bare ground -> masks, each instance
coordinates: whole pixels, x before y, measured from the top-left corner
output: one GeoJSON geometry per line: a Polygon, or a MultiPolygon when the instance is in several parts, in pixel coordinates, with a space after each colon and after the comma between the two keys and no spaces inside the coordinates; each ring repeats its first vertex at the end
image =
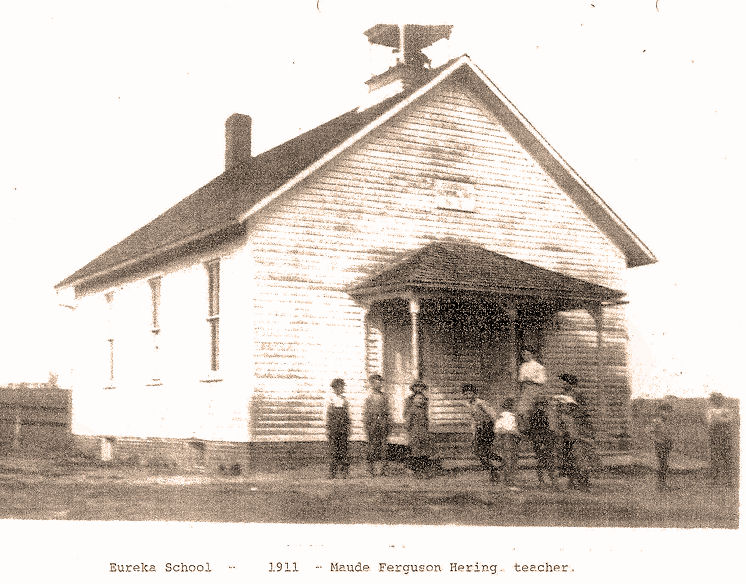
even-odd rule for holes
{"type": "Polygon", "coordinates": [[[533,471],[521,470],[517,492],[489,483],[484,472],[469,470],[445,472],[426,480],[408,476],[399,465],[392,469],[393,476],[370,478],[354,465],[350,479],[327,479],[322,466],[310,466],[288,471],[231,476],[197,472],[185,474],[172,470],[110,465],[77,460],[6,457],[0,460],[0,517],[24,519],[316,523],[427,524],[627,527],[738,528],[738,490],[709,484],[703,472],[681,472],[671,476],[670,490],[660,493],[656,490],[654,476],[638,467],[603,471],[595,476],[591,493],[538,488],[533,471]]]}

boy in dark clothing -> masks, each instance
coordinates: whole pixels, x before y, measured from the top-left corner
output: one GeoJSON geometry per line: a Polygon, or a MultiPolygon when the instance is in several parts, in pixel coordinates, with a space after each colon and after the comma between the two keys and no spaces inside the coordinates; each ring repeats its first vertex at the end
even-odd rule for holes
{"type": "Polygon", "coordinates": [[[563,383],[562,395],[556,397],[561,401],[571,400],[561,406],[569,410],[573,420],[569,423],[570,435],[570,440],[563,440],[561,455],[563,474],[569,478],[571,486],[577,486],[587,490],[590,486],[590,473],[597,459],[595,444],[595,433],[592,420],[584,394],[580,392],[578,386],[579,381],[576,375],[565,373],[559,376],[563,383]],[[574,470],[574,477],[567,474],[570,470],[574,470]]]}
{"type": "Polygon", "coordinates": [[[671,419],[672,406],[668,403],[664,403],[659,406],[652,423],[652,435],[655,451],[658,461],[657,486],[659,491],[665,490],[667,487],[666,481],[669,467],[669,456],[673,446],[673,431],[671,419]]]}
{"type": "Polygon", "coordinates": [[[350,422],[348,402],[344,396],[345,381],[337,377],[331,383],[332,392],[327,399],[326,408],[326,425],[329,449],[329,478],[335,478],[337,469],[341,469],[343,478],[349,476],[348,444],[350,432],[350,422]]]}
{"type": "Polygon", "coordinates": [[[371,391],[364,402],[363,415],[363,421],[368,441],[367,458],[369,475],[374,476],[375,472],[374,466],[376,461],[380,461],[381,467],[380,473],[384,476],[386,469],[387,445],[387,439],[390,432],[390,410],[387,396],[383,392],[383,377],[378,374],[372,374],[369,379],[371,391]]]}
{"type": "Polygon", "coordinates": [[[477,396],[477,388],[472,384],[463,384],[462,393],[466,400],[472,419],[474,453],[484,468],[490,470],[490,481],[497,481],[499,469],[496,461],[497,457],[493,454],[493,445],[495,437],[494,424],[497,417],[496,411],[484,400],[477,396]]]}
{"type": "Polygon", "coordinates": [[[710,395],[710,406],[706,412],[706,418],[710,443],[711,467],[711,478],[714,483],[723,483],[730,486],[735,485],[734,442],[733,437],[736,433],[734,412],[726,406],[725,398],[722,394],[715,392],[710,395]]]}
{"type": "Polygon", "coordinates": [[[556,437],[555,433],[551,427],[548,413],[549,405],[547,399],[540,399],[537,403],[529,419],[529,426],[528,431],[536,458],[536,468],[538,481],[541,485],[545,484],[544,477],[544,473],[546,473],[552,486],[555,486],[555,463],[556,437]]]}

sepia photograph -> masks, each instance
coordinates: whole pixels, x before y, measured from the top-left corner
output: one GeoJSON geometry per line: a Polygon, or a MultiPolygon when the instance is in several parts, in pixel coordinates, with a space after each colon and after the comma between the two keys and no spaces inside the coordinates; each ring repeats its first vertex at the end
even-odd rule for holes
{"type": "Polygon", "coordinates": [[[119,3],[82,1],[2,4],[0,12],[3,81],[0,183],[0,236],[6,273],[0,292],[0,533],[12,543],[1,559],[12,577],[76,575],[84,582],[153,574],[231,582],[425,575],[435,578],[537,577],[534,572],[587,581],[607,577],[728,575],[740,544],[740,414],[743,313],[740,309],[744,148],[741,9],[730,3],[663,0],[347,3],[336,0],[119,3]],[[47,567],[34,566],[40,547],[49,552],[47,567]],[[610,567],[635,552],[639,560],[610,567]],[[693,563],[705,545],[712,555],[693,563]]]}

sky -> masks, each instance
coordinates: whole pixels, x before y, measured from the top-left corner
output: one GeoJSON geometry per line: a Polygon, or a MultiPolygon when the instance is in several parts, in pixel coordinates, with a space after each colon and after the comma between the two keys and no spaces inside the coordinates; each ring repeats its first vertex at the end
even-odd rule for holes
{"type": "Polygon", "coordinates": [[[657,255],[658,264],[629,270],[630,383],[635,395],[703,395],[713,390],[741,396],[740,361],[744,318],[740,307],[744,152],[743,10],[737,2],[664,0],[473,2],[349,2],[330,0],[263,3],[233,2],[136,2],[33,2],[0,4],[0,105],[0,239],[5,277],[0,280],[0,383],[47,380],[50,371],[64,371],[65,316],[52,286],[223,171],[225,118],[236,111],[253,117],[253,152],[258,153],[357,105],[365,96],[364,80],[388,67],[390,55],[370,48],[362,31],[379,22],[453,23],[452,38],[434,49],[434,62],[467,52],[551,144],[657,255]]]}

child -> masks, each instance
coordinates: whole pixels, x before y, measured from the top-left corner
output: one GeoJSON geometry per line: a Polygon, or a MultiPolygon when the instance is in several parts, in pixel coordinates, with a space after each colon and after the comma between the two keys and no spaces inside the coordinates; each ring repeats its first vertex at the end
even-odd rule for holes
{"type": "Polygon", "coordinates": [[[712,482],[734,485],[733,451],[734,417],[733,413],[725,404],[725,399],[722,394],[715,392],[710,395],[710,406],[706,413],[710,447],[712,482]]]}
{"type": "Polygon", "coordinates": [[[545,485],[544,472],[548,475],[551,486],[555,487],[555,463],[556,435],[550,423],[551,412],[549,402],[545,399],[538,400],[529,420],[529,433],[536,459],[536,465],[537,477],[540,485],[545,485]]]}
{"type": "Polygon", "coordinates": [[[667,488],[666,480],[668,472],[668,464],[669,456],[673,446],[671,414],[672,406],[668,403],[662,403],[658,407],[652,423],[652,435],[656,454],[658,461],[657,485],[659,492],[667,488]]]}
{"type": "Polygon", "coordinates": [[[404,407],[404,416],[408,433],[410,453],[410,466],[416,478],[424,477],[431,464],[430,457],[432,450],[431,439],[429,431],[429,401],[424,392],[428,389],[424,382],[418,380],[411,384],[410,389],[412,393],[407,397],[404,407]]]}
{"type": "Polygon", "coordinates": [[[477,388],[472,384],[463,384],[462,392],[467,402],[472,419],[473,443],[474,452],[484,468],[490,470],[490,481],[498,481],[498,468],[495,464],[492,449],[495,436],[494,425],[497,418],[497,412],[486,402],[477,396],[477,388]]]}
{"type": "Polygon", "coordinates": [[[573,398],[568,395],[555,395],[554,399],[557,407],[557,426],[558,442],[561,449],[561,473],[568,478],[568,488],[572,489],[579,488],[583,490],[589,490],[590,484],[590,468],[587,444],[587,437],[582,436],[579,426],[577,404],[573,398]]]}
{"type": "Polygon", "coordinates": [[[329,463],[330,467],[329,474],[330,478],[335,478],[338,467],[342,472],[342,476],[346,478],[349,474],[348,443],[350,432],[349,404],[344,396],[345,381],[340,378],[335,378],[331,383],[332,393],[328,395],[326,406],[326,425],[329,448],[329,463]]]}
{"type": "Polygon", "coordinates": [[[572,429],[576,431],[571,448],[571,457],[580,487],[587,490],[590,486],[590,472],[597,459],[595,444],[595,434],[592,420],[585,397],[578,389],[578,378],[572,374],[565,373],[559,376],[563,383],[562,396],[570,397],[573,401],[567,403],[574,419],[574,424],[572,429]]]}
{"type": "Polygon", "coordinates": [[[387,448],[387,441],[391,426],[390,421],[390,411],[387,397],[383,391],[383,377],[378,374],[374,374],[369,377],[369,383],[371,390],[364,403],[363,414],[364,426],[367,437],[367,457],[368,471],[371,476],[375,475],[375,463],[380,460],[380,474],[385,476],[386,470],[387,448]]]}
{"type": "Polygon", "coordinates": [[[514,406],[514,400],[511,398],[506,398],[501,405],[503,410],[500,414],[495,423],[494,429],[499,446],[499,451],[502,458],[502,469],[503,479],[506,485],[512,490],[518,490],[513,484],[514,475],[516,471],[518,459],[518,448],[520,441],[520,435],[515,413],[513,412],[514,406]]]}

